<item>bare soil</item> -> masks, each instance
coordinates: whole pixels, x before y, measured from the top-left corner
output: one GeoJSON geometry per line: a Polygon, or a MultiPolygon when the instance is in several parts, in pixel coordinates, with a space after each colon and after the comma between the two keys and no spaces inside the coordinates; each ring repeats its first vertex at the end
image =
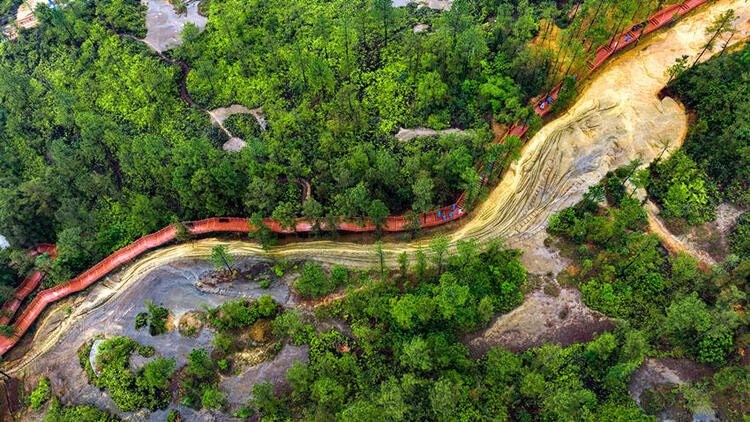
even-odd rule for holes
{"type": "Polygon", "coordinates": [[[559,288],[554,280],[545,280],[544,283],[552,283],[556,288],[537,289],[526,295],[523,304],[509,313],[495,318],[488,328],[466,339],[466,343],[470,349],[473,356],[482,356],[492,347],[501,346],[514,352],[518,352],[550,343],[558,344],[562,346],[590,341],[596,334],[614,329],[614,323],[604,315],[585,306],[577,289],[567,288],[559,288]]]}
{"type": "Polygon", "coordinates": [[[181,44],[181,32],[185,24],[188,22],[195,24],[200,30],[204,29],[208,19],[198,13],[198,2],[194,1],[187,4],[187,12],[184,16],[176,13],[173,6],[167,0],[143,0],[148,6],[146,17],[147,36],[142,41],[154,50],[160,52],[172,48],[181,44]]]}
{"type": "Polygon", "coordinates": [[[205,317],[206,313],[201,311],[188,311],[180,317],[178,325],[179,332],[182,336],[197,337],[200,333],[203,327],[203,320],[205,317]]]}
{"type": "Polygon", "coordinates": [[[682,384],[693,383],[701,381],[705,377],[710,376],[714,373],[709,367],[701,365],[689,359],[661,358],[652,358],[650,357],[645,359],[641,365],[632,375],[631,380],[628,386],[632,396],[638,403],[640,395],[643,391],[661,383],[667,383],[682,384]]]}

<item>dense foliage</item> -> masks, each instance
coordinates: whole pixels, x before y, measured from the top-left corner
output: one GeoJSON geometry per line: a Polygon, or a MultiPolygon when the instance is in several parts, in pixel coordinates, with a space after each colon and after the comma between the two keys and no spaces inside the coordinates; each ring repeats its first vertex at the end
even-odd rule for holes
{"type": "Polygon", "coordinates": [[[37,386],[28,397],[28,403],[31,408],[35,410],[39,409],[50,399],[52,391],[51,391],[49,378],[44,377],[39,380],[39,382],[37,386]]]}
{"type": "Polygon", "coordinates": [[[668,219],[681,219],[690,225],[698,225],[715,219],[720,197],[715,184],[696,164],[684,151],[680,150],[663,162],[653,163],[650,167],[650,176],[647,186],[648,191],[662,207],[661,215],[668,219]]]}
{"type": "Polygon", "coordinates": [[[718,186],[723,198],[747,206],[750,202],[750,119],[750,86],[747,82],[747,75],[750,70],[750,46],[746,46],[741,50],[731,54],[724,54],[689,69],[683,73],[669,85],[679,96],[688,108],[694,110],[697,115],[697,122],[691,126],[683,148],[685,152],[718,186]]]}
{"type": "MultiPolygon", "coordinates": [[[[484,148],[493,137],[488,124],[492,117],[506,124],[529,117],[533,129],[540,123],[526,105],[529,98],[583,68],[586,58],[613,34],[667,2],[654,0],[547,2],[520,0],[457,0],[449,12],[416,7],[394,8],[385,0],[210,1],[206,31],[186,25],[182,45],[161,58],[132,36],[144,36],[144,6],[137,0],[80,0],[58,9],[39,8],[40,27],[21,31],[18,42],[5,42],[0,49],[0,231],[18,248],[41,242],[57,243],[60,258],[42,262],[49,283],[61,283],[118,248],[173,221],[221,215],[272,216],[287,224],[298,214],[313,219],[329,216],[381,218],[409,210],[424,211],[455,200],[463,189],[477,186],[481,175],[472,165],[481,158],[498,163],[515,158],[516,142],[484,148]],[[187,77],[187,90],[200,106],[211,107],[239,103],[249,107],[263,106],[269,130],[259,132],[250,115],[230,117],[226,124],[244,136],[248,146],[239,153],[227,153],[218,148],[228,137],[209,121],[209,116],[180,98],[181,69],[172,59],[184,60],[191,69],[187,77]],[[459,127],[473,130],[463,135],[396,141],[393,136],[399,126],[459,127]],[[309,181],[313,196],[302,205],[302,184],[309,181]],[[413,30],[420,23],[428,26],[426,31],[413,30]]],[[[0,277],[20,279],[24,272],[1,269],[0,277]]],[[[480,193],[471,188],[469,200],[480,193]]]]}
{"type": "Polygon", "coordinates": [[[166,308],[158,306],[149,301],[145,303],[147,306],[147,312],[141,312],[135,317],[134,327],[137,331],[148,326],[149,328],[149,333],[153,336],[163,334],[167,332],[166,322],[169,315],[169,310],[166,308]]]}
{"type": "Polygon", "coordinates": [[[332,273],[330,277],[325,273],[320,265],[313,263],[308,263],[302,268],[300,276],[294,285],[298,293],[303,296],[316,298],[332,292],[349,281],[349,276],[348,271],[345,267],[338,265],[332,268],[332,273]]]}
{"type": "Polygon", "coordinates": [[[92,346],[84,347],[79,356],[81,365],[88,373],[93,384],[108,391],[110,396],[121,411],[135,411],[144,408],[152,410],[165,409],[171,401],[171,393],[167,390],[168,382],[174,371],[176,363],[174,359],[157,358],[148,362],[135,373],[130,368],[130,355],[136,351],[143,355],[143,350],[135,340],[124,337],[114,337],[99,344],[96,357],[96,369],[100,371],[98,376],[90,364],[88,356],[92,346]]]}
{"type": "Polygon", "coordinates": [[[611,173],[607,182],[591,188],[581,203],[555,214],[550,220],[549,232],[564,241],[560,243],[564,252],[575,259],[575,270],[566,275],[581,289],[586,304],[611,316],[624,319],[639,328],[650,328],[655,340],[669,346],[673,353],[690,357],[700,362],[721,365],[738,358],[737,346],[744,347],[750,330],[748,317],[737,311],[747,304],[747,279],[750,269],[750,259],[733,259],[707,273],[699,271],[697,260],[686,254],[669,257],[655,234],[647,234],[646,210],[636,200],[624,195],[617,206],[610,203],[601,208],[598,202],[617,185],[611,182],[618,177],[611,173]]]}
{"type": "Polygon", "coordinates": [[[746,212],[739,217],[729,236],[729,241],[732,252],[742,258],[750,258],[750,213],[746,212]]]}
{"type": "Polygon", "coordinates": [[[266,421],[279,419],[365,421],[400,420],[602,420],[651,421],[629,398],[626,384],[630,373],[640,364],[647,349],[643,333],[623,329],[604,334],[591,343],[564,348],[549,346],[517,354],[496,347],[480,359],[472,358],[460,337],[485,325],[493,314],[507,312],[520,303],[526,276],[516,251],[502,250],[495,246],[480,252],[473,243],[460,244],[458,254],[434,258],[432,267],[421,257],[416,257],[414,266],[403,271],[394,279],[381,282],[367,281],[364,289],[351,290],[344,299],[329,306],[324,315],[345,319],[352,327],[354,337],[347,337],[336,331],[318,334],[291,311],[278,317],[275,324],[279,334],[288,334],[294,342],[310,344],[309,360],[306,365],[296,365],[288,371],[287,380],[294,390],[279,397],[271,384],[255,384],[251,403],[266,421]]]}
{"type": "Polygon", "coordinates": [[[58,399],[54,398],[50,407],[44,417],[43,422],[119,422],[120,419],[101,410],[95,407],[87,405],[81,406],[65,406],[61,405],[58,399]]]}

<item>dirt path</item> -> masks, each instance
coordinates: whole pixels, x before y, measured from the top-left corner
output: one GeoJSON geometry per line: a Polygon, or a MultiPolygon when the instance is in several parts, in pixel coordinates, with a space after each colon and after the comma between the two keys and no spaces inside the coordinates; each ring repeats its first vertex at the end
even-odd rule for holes
{"type": "MultiPolygon", "coordinates": [[[[589,186],[599,181],[606,173],[639,157],[647,162],[660,153],[662,140],[671,140],[672,150],[681,144],[687,129],[687,118],[681,106],[669,97],[659,101],[657,94],[667,81],[664,71],[682,54],[697,55],[706,37],[704,29],[717,14],[731,7],[741,16],[740,33],[733,38],[739,41],[750,35],[750,4],[740,0],[720,0],[684,19],[616,59],[595,75],[575,105],[564,115],[541,129],[524,147],[521,159],[512,165],[502,181],[461,227],[449,236],[453,246],[458,240],[474,238],[481,244],[494,239],[505,239],[508,246],[523,245],[528,255],[544,257],[543,234],[550,214],[578,202],[589,186]]],[[[266,252],[253,242],[206,240],[164,248],[148,254],[124,270],[129,283],[120,283],[118,289],[138,283],[150,272],[181,259],[207,257],[216,244],[226,244],[232,254],[300,260],[310,259],[327,264],[340,264],[355,268],[369,268],[375,264],[376,256],[371,246],[345,242],[323,241],[283,245],[266,252]]],[[[32,354],[9,370],[14,372],[52,347],[60,336],[72,323],[65,323],[57,330],[34,342],[32,354]]],[[[427,246],[427,240],[409,243],[390,243],[384,245],[387,263],[393,266],[398,253],[405,251],[412,253],[427,246]]],[[[538,271],[544,271],[544,263],[538,263],[538,271]]]]}
{"type": "Polygon", "coordinates": [[[676,255],[682,252],[686,253],[699,260],[702,267],[716,264],[715,260],[706,252],[695,248],[691,245],[683,241],[673,234],[665,225],[663,221],[659,216],[659,207],[650,200],[648,200],[645,207],[648,213],[649,230],[653,233],[657,234],[661,239],[663,244],[671,254],[676,255]]]}

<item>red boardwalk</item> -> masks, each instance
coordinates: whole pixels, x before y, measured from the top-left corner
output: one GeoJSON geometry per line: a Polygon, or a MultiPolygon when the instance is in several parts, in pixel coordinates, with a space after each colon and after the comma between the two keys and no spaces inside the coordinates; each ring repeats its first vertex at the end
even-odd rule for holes
{"type": "MultiPolygon", "coordinates": [[[[83,290],[119,266],[128,262],[144,252],[163,245],[175,239],[177,231],[175,227],[169,226],[155,233],[146,236],[115,252],[78,276],[64,284],[41,291],[18,317],[13,325],[17,331],[15,337],[9,338],[0,335],[0,355],[5,354],[28,329],[48,304],[68,295],[83,290]]],[[[599,48],[589,62],[589,73],[596,69],[610,56],[642,36],[651,32],[681,16],[709,0],[689,0],[684,3],[673,5],[657,13],[647,20],[645,26],[631,28],[612,39],[610,43],[599,48]]],[[[185,223],[191,232],[198,234],[221,232],[250,232],[258,229],[251,226],[246,218],[210,218],[208,219],[185,223]]],[[[466,193],[465,191],[454,204],[426,213],[418,214],[418,227],[434,227],[460,218],[466,213],[462,207],[466,193]]],[[[3,315],[0,319],[0,324],[7,324],[25,297],[37,288],[43,276],[37,272],[26,279],[15,292],[14,296],[3,305],[3,315]]],[[[334,229],[349,232],[364,232],[373,231],[377,229],[368,219],[354,219],[338,223],[334,229]]],[[[548,94],[540,98],[534,106],[535,112],[542,116],[547,113],[559,94],[562,84],[559,84],[548,94]]],[[[386,218],[382,227],[383,231],[394,232],[408,230],[410,226],[408,219],[404,216],[392,216],[386,218]]],[[[283,228],[278,221],[267,219],[263,223],[271,230],[278,233],[293,233],[293,230],[283,228]]],[[[297,232],[309,232],[313,230],[313,222],[298,218],[295,226],[297,232]]],[[[505,136],[512,135],[523,136],[529,128],[524,125],[513,125],[505,136]]],[[[54,245],[39,245],[36,250],[36,254],[48,252],[54,256],[54,245]]],[[[326,225],[321,223],[321,228],[326,230],[326,225]]],[[[482,184],[486,183],[486,179],[482,179],[482,184]]]]}

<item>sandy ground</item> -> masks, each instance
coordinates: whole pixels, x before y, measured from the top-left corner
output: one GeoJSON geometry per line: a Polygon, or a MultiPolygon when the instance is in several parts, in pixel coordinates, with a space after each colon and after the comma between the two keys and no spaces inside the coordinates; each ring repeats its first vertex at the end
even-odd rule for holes
{"type": "Polygon", "coordinates": [[[307,363],[308,346],[297,346],[286,344],[275,358],[271,361],[264,362],[246,370],[237,376],[223,380],[220,385],[220,390],[226,392],[229,403],[243,404],[249,397],[248,392],[249,386],[269,380],[278,385],[280,380],[285,380],[287,369],[292,367],[295,362],[307,363]]]}
{"type": "Polygon", "coordinates": [[[184,15],[178,15],[174,10],[173,6],[165,0],[141,0],[148,5],[148,9],[146,13],[146,19],[147,35],[142,41],[156,51],[161,52],[170,48],[177,46],[181,43],[181,31],[186,22],[190,22],[194,24],[202,30],[205,28],[208,18],[198,15],[198,1],[191,1],[187,6],[187,13],[184,15]]]}
{"type": "Polygon", "coordinates": [[[658,235],[661,239],[663,244],[674,256],[680,252],[684,252],[692,256],[707,265],[714,265],[715,261],[708,253],[696,247],[682,238],[675,235],[667,228],[665,223],[659,215],[659,207],[649,199],[645,206],[648,213],[649,231],[658,235]]]}
{"type": "Polygon", "coordinates": [[[711,374],[711,370],[688,359],[660,358],[646,358],[641,366],[633,374],[630,382],[628,386],[632,397],[640,404],[640,396],[643,391],[647,389],[652,389],[655,385],[665,383],[684,384],[699,381],[705,376],[711,374]]]}
{"type": "MultiPolygon", "coordinates": [[[[454,128],[441,130],[437,130],[429,128],[420,127],[418,128],[407,129],[405,128],[400,128],[395,137],[397,140],[404,142],[412,139],[416,137],[421,137],[434,136],[450,134],[466,134],[469,132],[454,128]]],[[[427,27],[425,25],[425,30],[427,27]]]]}
{"type": "Polygon", "coordinates": [[[487,329],[468,339],[467,343],[474,356],[481,356],[489,349],[498,345],[516,352],[550,343],[559,344],[563,346],[592,340],[594,334],[613,329],[614,325],[606,316],[585,306],[581,299],[581,294],[577,289],[565,288],[560,290],[557,296],[547,294],[540,290],[536,290],[526,296],[523,304],[509,313],[496,318],[487,329]]]}
{"type": "Polygon", "coordinates": [[[261,130],[265,131],[267,128],[267,122],[264,114],[262,108],[249,109],[239,104],[234,104],[228,107],[217,108],[209,112],[212,123],[219,125],[223,128],[223,122],[230,116],[234,114],[252,114],[259,123],[261,130]]]}

